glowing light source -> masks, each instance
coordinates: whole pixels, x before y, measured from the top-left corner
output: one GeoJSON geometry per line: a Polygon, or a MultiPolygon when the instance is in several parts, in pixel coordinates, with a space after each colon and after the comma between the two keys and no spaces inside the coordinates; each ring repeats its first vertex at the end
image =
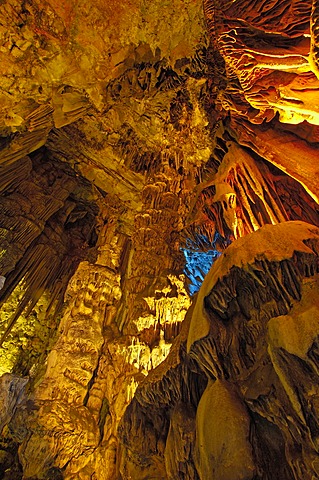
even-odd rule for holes
{"type": "MultiPolygon", "coordinates": [[[[199,289],[206,275],[210,269],[215,260],[222,254],[214,248],[215,246],[218,234],[216,234],[214,240],[211,244],[211,249],[209,248],[205,251],[200,250],[193,242],[189,241],[186,242],[186,248],[182,249],[185,257],[186,263],[184,271],[185,275],[187,276],[191,283],[189,286],[189,291],[191,295],[194,295],[199,289]]],[[[204,242],[209,244],[208,239],[204,238],[204,242]]]]}

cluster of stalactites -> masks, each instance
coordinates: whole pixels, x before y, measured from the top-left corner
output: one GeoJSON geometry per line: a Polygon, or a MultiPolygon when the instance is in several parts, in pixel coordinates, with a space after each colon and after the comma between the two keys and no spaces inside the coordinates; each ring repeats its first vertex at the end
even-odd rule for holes
{"type": "Polygon", "coordinates": [[[235,238],[241,237],[247,233],[251,233],[257,230],[264,225],[269,223],[276,224],[287,220],[283,207],[276,197],[276,193],[272,191],[270,183],[261,173],[251,156],[241,148],[234,143],[230,143],[228,152],[224,158],[216,180],[216,192],[213,201],[221,203],[223,219],[235,238]]]}
{"type": "Polygon", "coordinates": [[[233,140],[225,142],[225,153],[216,173],[210,181],[205,185],[198,197],[196,207],[202,216],[201,221],[209,223],[225,241],[225,246],[231,241],[258,230],[267,223],[275,225],[290,220],[303,220],[318,226],[318,207],[315,201],[298,181],[271,165],[249,149],[241,146],[233,140]]]}
{"type": "Polygon", "coordinates": [[[52,309],[57,312],[62,308],[64,295],[68,282],[80,260],[84,258],[95,243],[95,216],[98,208],[83,198],[90,195],[91,188],[85,180],[78,180],[68,167],[51,158],[43,148],[34,154],[10,161],[1,157],[0,191],[2,195],[0,202],[0,238],[1,242],[0,273],[5,280],[0,291],[0,305],[7,301],[19,284],[23,284],[24,294],[8,322],[0,321],[0,345],[6,340],[13,326],[24,310],[27,317],[46,290],[50,298],[47,308],[48,315],[52,309]],[[82,192],[78,197],[75,192],[78,187],[82,192]]]}
{"type": "Polygon", "coordinates": [[[218,0],[205,0],[204,7],[209,29],[215,46],[225,60],[227,76],[229,81],[223,96],[222,102],[225,107],[243,118],[249,118],[250,122],[259,124],[265,121],[270,122],[278,113],[280,121],[297,125],[305,120],[317,126],[319,122],[318,99],[319,86],[317,60],[317,39],[318,9],[315,2],[299,0],[274,1],[269,6],[266,1],[259,4],[253,1],[222,2],[218,0]]]}

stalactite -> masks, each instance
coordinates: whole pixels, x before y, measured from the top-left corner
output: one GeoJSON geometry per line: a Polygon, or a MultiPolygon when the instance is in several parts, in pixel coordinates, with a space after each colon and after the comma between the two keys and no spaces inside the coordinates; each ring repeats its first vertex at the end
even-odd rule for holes
{"type": "Polygon", "coordinates": [[[316,149],[314,149],[304,141],[296,141],[296,137],[293,134],[285,132],[279,132],[277,128],[273,129],[265,128],[260,129],[241,120],[232,119],[232,127],[236,126],[236,130],[240,144],[248,147],[255,152],[300,183],[309,195],[318,203],[318,169],[316,159],[316,149]],[[282,144],[286,146],[282,150],[282,144]],[[302,157],[303,163],[299,162],[302,157]]]}
{"type": "MultiPolygon", "coordinates": [[[[70,277],[74,271],[76,264],[79,260],[73,257],[69,258],[66,254],[62,255],[49,245],[41,244],[41,237],[37,246],[31,245],[24,255],[23,260],[18,263],[14,271],[7,276],[7,282],[1,293],[1,303],[5,302],[22,279],[26,285],[24,295],[18,307],[5,329],[0,340],[1,345],[6,339],[14,325],[17,319],[26,308],[25,315],[28,316],[46,289],[51,293],[51,298],[47,313],[49,314],[51,307],[57,302],[55,309],[55,316],[59,313],[62,307],[64,294],[70,277]]],[[[46,235],[46,231],[44,231],[44,238],[46,235]]]]}
{"type": "MultiPolygon", "coordinates": [[[[295,476],[301,474],[308,479],[318,471],[312,460],[317,453],[310,434],[306,433],[305,426],[315,433],[315,427],[310,418],[311,408],[307,390],[314,382],[299,379],[305,386],[296,395],[294,386],[296,379],[292,379],[289,372],[298,371],[303,379],[309,378],[308,353],[317,333],[317,313],[308,311],[308,297],[316,294],[315,284],[318,280],[318,229],[301,222],[288,222],[262,227],[255,233],[238,240],[242,245],[233,245],[218,261],[208,276],[190,313],[191,323],[189,332],[186,322],[167,359],[156,369],[149,374],[136,390],[135,396],[123,419],[120,431],[122,447],[134,453],[122,467],[122,472],[139,471],[141,455],[152,456],[148,450],[132,444],[131,431],[139,426],[144,432],[155,408],[166,439],[167,456],[171,447],[169,434],[165,428],[167,416],[165,409],[169,406],[172,410],[182,402],[192,402],[188,389],[190,370],[197,372],[200,388],[205,388],[205,382],[201,383],[198,367],[211,379],[199,403],[195,401],[196,415],[196,437],[203,440],[196,444],[195,454],[188,458],[189,466],[195,466],[199,478],[206,478],[207,474],[219,468],[221,473],[226,471],[231,462],[237,463],[227,478],[237,478],[238,472],[245,469],[245,477],[253,478],[256,467],[262,476],[274,468],[275,476],[280,469],[292,470],[295,476]],[[287,445],[287,451],[279,454],[282,458],[281,466],[269,466],[268,450],[259,450],[258,457],[252,454],[250,431],[254,432],[254,448],[256,442],[268,443],[262,431],[258,429],[257,415],[262,415],[279,433],[269,438],[270,449],[277,452],[282,437],[287,445]],[[224,394],[223,411],[209,431],[209,435],[204,440],[208,414],[202,412],[208,396],[210,404],[219,401],[224,394]],[[220,454],[220,435],[213,436],[224,413],[228,420],[229,438],[221,422],[221,435],[225,437],[224,446],[220,454]],[[209,320],[210,326],[201,337],[194,338],[192,332],[192,321],[197,335],[203,314],[209,320]],[[289,351],[297,365],[295,371],[285,359],[289,351]],[[188,334],[190,360],[182,347],[188,334]],[[242,453],[239,457],[235,455],[238,446],[234,439],[240,438],[242,453]],[[211,449],[215,452],[214,456],[205,460],[211,449]],[[273,249],[272,235],[279,241],[273,249]],[[307,445],[306,449],[295,450],[302,443],[307,445]],[[223,393],[213,394],[218,387],[223,389],[223,393]],[[289,411],[289,427],[284,419],[289,411]],[[303,322],[304,329],[299,330],[299,322],[303,322]],[[235,408],[238,413],[230,415],[230,411],[235,408]],[[312,268],[305,269],[304,265],[312,264],[312,268]],[[294,331],[293,339],[287,331],[294,331]],[[264,239],[259,243],[256,235],[264,239]],[[301,404],[307,414],[302,414],[301,404]],[[308,358],[300,365],[301,358],[308,358]]],[[[172,458],[166,468],[179,468],[172,458]]],[[[174,423],[174,416],[170,413],[171,429],[174,423]]],[[[188,417],[186,408],[184,423],[188,417]]]]}
{"type": "Polygon", "coordinates": [[[50,104],[41,105],[34,110],[25,118],[25,122],[27,129],[31,132],[35,130],[41,130],[45,128],[49,128],[49,129],[53,127],[53,120],[52,116],[54,109],[50,104]]]}
{"type": "Polygon", "coordinates": [[[3,192],[12,188],[17,184],[21,183],[21,181],[28,178],[30,174],[32,169],[32,165],[31,161],[29,157],[23,157],[15,162],[7,166],[2,166],[0,169],[1,174],[0,187],[0,192],[3,192]]]}
{"type": "Polygon", "coordinates": [[[20,134],[16,134],[16,135],[7,147],[4,148],[0,153],[0,165],[8,166],[43,146],[46,142],[49,133],[49,129],[47,128],[45,129],[39,129],[25,133],[20,134]]]}
{"type": "Polygon", "coordinates": [[[317,160],[319,111],[317,49],[318,5],[316,0],[224,0],[143,2],[142,8],[133,2],[77,2],[76,8],[67,2],[3,0],[0,4],[1,115],[0,136],[0,268],[1,334],[0,369],[28,377],[27,387],[13,375],[0,378],[1,427],[6,424],[0,446],[0,474],[14,480],[26,477],[62,480],[152,478],[205,480],[215,476],[225,479],[318,478],[318,306],[318,164],[317,160]],[[187,286],[194,276],[199,289],[192,304],[187,286]],[[184,264],[195,253],[194,271],[184,264]],[[215,263],[203,282],[208,267],[201,261],[215,263]]]}
{"type": "MultiPolygon", "coordinates": [[[[3,196],[1,200],[2,207],[0,216],[3,253],[0,260],[1,270],[6,280],[1,291],[1,304],[6,303],[1,324],[1,342],[7,349],[13,337],[10,331],[15,330],[16,322],[23,313],[25,320],[29,316],[45,292],[48,297],[44,307],[46,318],[57,317],[62,308],[66,288],[71,275],[80,261],[94,244],[95,215],[98,209],[84,200],[89,185],[83,183],[83,198],[79,199],[74,195],[72,201],[69,197],[76,184],[75,176],[69,175],[67,167],[45,158],[47,153],[43,150],[9,165],[2,167],[4,172],[2,188],[3,196]],[[17,291],[21,289],[22,284],[25,290],[12,310],[10,318],[6,313],[8,305],[17,291]]],[[[17,328],[21,329],[20,323],[17,328]]]]}
{"type": "Polygon", "coordinates": [[[229,84],[224,95],[224,100],[236,115],[248,117],[252,123],[260,123],[265,119],[269,121],[274,118],[275,113],[279,112],[280,120],[289,123],[299,123],[306,119],[311,123],[318,124],[317,103],[314,99],[318,91],[318,82],[312,70],[317,71],[309,55],[309,21],[311,10],[311,0],[305,2],[276,2],[264,11],[264,4],[258,7],[252,2],[231,2],[222,5],[217,1],[205,1],[205,9],[211,34],[215,44],[225,60],[229,81],[233,79],[239,82],[236,97],[229,84]],[[314,85],[310,95],[300,94],[297,83],[303,78],[314,85]]]}

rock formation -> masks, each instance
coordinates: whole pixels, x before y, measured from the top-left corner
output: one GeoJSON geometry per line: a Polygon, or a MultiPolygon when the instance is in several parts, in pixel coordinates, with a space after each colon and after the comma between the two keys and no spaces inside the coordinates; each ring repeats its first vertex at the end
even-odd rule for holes
{"type": "Polygon", "coordinates": [[[319,164],[317,160],[319,140],[319,7],[316,0],[174,0],[74,1],[5,0],[0,3],[1,114],[0,137],[0,479],[9,480],[156,480],[311,480],[319,477],[319,302],[319,164]]]}

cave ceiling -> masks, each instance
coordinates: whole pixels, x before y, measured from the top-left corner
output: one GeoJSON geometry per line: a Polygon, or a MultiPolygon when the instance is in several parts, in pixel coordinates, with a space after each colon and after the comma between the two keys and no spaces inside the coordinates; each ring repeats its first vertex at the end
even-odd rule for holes
{"type": "Polygon", "coordinates": [[[0,0],[0,375],[0,434],[0,478],[7,480],[33,479],[100,480],[184,479],[251,480],[319,478],[318,437],[318,338],[319,170],[319,6],[317,0],[95,0],[0,0]],[[221,424],[231,418],[229,435],[221,424]],[[272,455],[280,466],[271,465],[272,455]]]}

